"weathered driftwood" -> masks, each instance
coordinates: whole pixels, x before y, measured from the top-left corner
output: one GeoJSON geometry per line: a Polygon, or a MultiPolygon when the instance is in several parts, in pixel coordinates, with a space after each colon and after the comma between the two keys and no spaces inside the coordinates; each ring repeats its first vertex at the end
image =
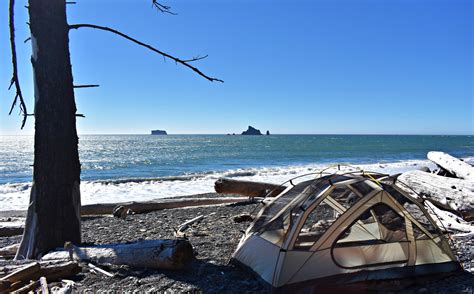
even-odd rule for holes
{"type": "Polygon", "coordinates": [[[40,280],[39,278],[41,293],[45,294],[49,294],[49,289],[46,277],[40,277],[40,280]]]}
{"type": "MultiPolygon", "coordinates": [[[[36,280],[42,277],[44,277],[50,281],[56,281],[60,280],[64,278],[71,277],[75,275],[81,271],[81,269],[77,262],[65,260],[57,260],[53,261],[39,261],[39,269],[37,270],[35,263],[30,265],[11,265],[5,266],[0,268],[0,275],[5,275],[0,281],[4,279],[10,280],[10,282],[12,285],[8,290],[13,291],[12,287],[13,287],[13,279],[23,283],[32,280],[36,280]],[[33,266],[31,265],[35,265],[35,270],[29,269],[25,272],[25,267],[33,266]],[[21,272],[20,276],[17,272],[21,272]],[[13,275],[13,277],[9,276],[13,275]]],[[[23,285],[17,286],[16,289],[17,289],[23,285]]]]}
{"type": "Polygon", "coordinates": [[[182,232],[184,231],[191,225],[202,220],[204,217],[204,215],[201,215],[185,222],[178,227],[178,231],[182,232]]]}
{"type": "Polygon", "coordinates": [[[27,293],[34,290],[40,286],[40,284],[39,280],[35,281],[32,281],[28,284],[14,291],[8,290],[13,294],[27,293]]]}
{"type": "Polygon", "coordinates": [[[218,197],[214,198],[190,198],[168,199],[154,200],[156,201],[140,202],[110,203],[100,204],[85,205],[81,207],[81,215],[94,215],[111,214],[116,206],[123,206],[127,210],[129,209],[135,213],[144,213],[159,210],[177,208],[197,206],[212,205],[230,203],[246,202],[250,200],[245,197],[218,197]]]}
{"type": "MultiPolygon", "coordinates": [[[[398,177],[398,181],[407,185],[412,189],[419,194],[427,197],[438,208],[452,212],[461,216],[466,220],[472,220],[474,217],[474,182],[460,179],[443,177],[420,171],[411,171],[404,173],[398,177]]],[[[411,193],[410,189],[401,184],[401,187],[411,193]]]]}
{"type": "MultiPolygon", "coordinates": [[[[89,247],[74,247],[74,251],[73,258],[78,260],[89,261],[97,263],[107,263],[119,265],[127,265],[137,267],[155,268],[175,270],[183,267],[194,258],[193,248],[189,242],[185,240],[171,240],[166,239],[162,240],[145,240],[127,244],[118,244],[104,245],[89,247]]],[[[50,252],[42,258],[42,260],[69,259],[69,252],[65,250],[50,252]]]]}
{"type": "Polygon", "coordinates": [[[246,222],[254,221],[253,220],[253,216],[252,218],[251,214],[245,213],[241,213],[243,214],[236,215],[233,217],[233,221],[237,223],[246,222]]]}
{"type": "Polygon", "coordinates": [[[0,256],[4,257],[5,258],[10,259],[14,258],[19,246],[19,242],[18,244],[14,244],[0,248],[0,256]]]}
{"type": "Polygon", "coordinates": [[[11,225],[5,226],[1,225],[0,228],[0,237],[8,237],[17,235],[21,235],[23,233],[24,227],[22,224],[19,224],[15,225],[11,225]]]}
{"type": "Polygon", "coordinates": [[[274,197],[276,196],[286,189],[287,187],[268,183],[235,180],[226,178],[219,178],[215,183],[214,187],[216,192],[222,194],[236,194],[251,197],[274,197]]]}
{"type": "Polygon", "coordinates": [[[0,277],[0,281],[7,281],[13,284],[14,282],[23,281],[30,281],[32,276],[40,271],[40,264],[37,262],[33,262],[35,263],[28,264],[20,268],[1,278],[0,277]]]}
{"type": "Polygon", "coordinates": [[[88,263],[88,265],[91,269],[92,270],[96,272],[99,272],[106,276],[111,277],[112,277],[115,275],[102,269],[101,268],[90,263],[88,263]]]}
{"type": "Polygon", "coordinates": [[[44,276],[47,280],[52,281],[57,281],[74,276],[80,272],[81,272],[81,268],[77,262],[71,261],[66,261],[62,260],[60,263],[54,262],[40,262],[41,266],[41,269],[39,273],[39,277],[44,276]]]}
{"type": "Polygon", "coordinates": [[[185,237],[185,235],[184,231],[191,225],[197,222],[199,222],[206,216],[202,215],[200,215],[196,217],[183,223],[184,224],[179,225],[177,230],[175,230],[174,235],[176,237],[181,238],[185,237]]]}
{"type": "Polygon", "coordinates": [[[428,159],[432,161],[450,173],[458,178],[465,179],[465,180],[474,181],[474,167],[467,163],[459,159],[448,154],[443,152],[432,151],[427,154],[428,159]]]}

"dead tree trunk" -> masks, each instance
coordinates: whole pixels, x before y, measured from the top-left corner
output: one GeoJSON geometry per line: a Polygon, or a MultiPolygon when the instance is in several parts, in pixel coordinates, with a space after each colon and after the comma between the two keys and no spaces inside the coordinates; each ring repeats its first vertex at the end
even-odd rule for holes
{"type": "Polygon", "coordinates": [[[68,26],[66,18],[66,4],[64,0],[29,0],[29,8],[31,39],[33,53],[31,60],[34,74],[35,98],[35,132],[33,186],[31,190],[30,201],[22,242],[15,258],[35,258],[51,249],[63,246],[66,240],[76,244],[81,242],[80,225],[80,194],[79,190],[80,174],[80,166],[78,154],[78,139],[76,131],[76,108],[75,104],[69,50],[68,26]]]}

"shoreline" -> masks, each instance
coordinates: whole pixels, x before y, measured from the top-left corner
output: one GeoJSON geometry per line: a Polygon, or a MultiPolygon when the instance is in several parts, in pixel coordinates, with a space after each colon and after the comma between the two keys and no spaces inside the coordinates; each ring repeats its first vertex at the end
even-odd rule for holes
{"type": "MultiPolygon", "coordinates": [[[[252,273],[241,267],[230,263],[230,259],[242,235],[241,231],[248,227],[248,222],[237,223],[232,220],[234,216],[244,213],[251,213],[259,204],[242,203],[244,204],[227,204],[211,206],[180,208],[163,210],[140,214],[130,215],[124,220],[108,216],[88,216],[82,217],[82,232],[84,245],[97,245],[109,243],[124,243],[137,240],[174,238],[174,229],[184,222],[199,215],[206,216],[202,221],[191,225],[189,229],[185,232],[196,253],[196,259],[183,271],[154,270],[101,264],[101,268],[113,273],[115,277],[107,277],[89,272],[87,266],[76,278],[74,291],[97,291],[101,290],[114,291],[200,291],[212,293],[225,291],[230,292],[265,292],[269,289],[256,277],[252,273]]],[[[438,292],[461,292],[474,284],[474,275],[464,272],[453,276],[436,279],[415,283],[402,290],[413,294],[419,291],[438,292]]],[[[460,255],[461,260],[470,260],[469,248],[474,246],[474,240],[472,236],[467,238],[455,239],[454,252],[460,255]]],[[[20,242],[21,236],[0,238],[0,247],[20,242]]],[[[217,197],[217,193],[208,193],[206,197],[217,197]]],[[[1,266],[9,261],[0,261],[1,266]]],[[[203,197],[203,194],[190,197],[203,197]]]]}
{"type": "MultiPolygon", "coordinates": [[[[81,201],[83,205],[102,203],[106,203],[134,201],[148,201],[156,199],[183,197],[196,194],[210,193],[214,191],[214,183],[218,178],[226,177],[244,180],[265,182],[279,184],[301,174],[315,173],[329,166],[334,166],[334,163],[312,163],[308,164],[268,167],[264,166],[218,171],[209,171],[187,175],[164,177],[123,177],[116,179],[81,180],[81,201]]],[[[2,206],[1,211],[14,210],[23,210],[27,208],[31,186],[31,182],[15,183],[0,184],[0,202],[2,206]]],[[[367,171],[381,172],[387,174],[394,174],[417,169],[425,166],[433,170],[436,166],[427,159],[419,160],[412,159],[408,160],[351,165],[367,171]]],[[[464,157],[469,162],[474,162],[474,157],[464,157]]]]}

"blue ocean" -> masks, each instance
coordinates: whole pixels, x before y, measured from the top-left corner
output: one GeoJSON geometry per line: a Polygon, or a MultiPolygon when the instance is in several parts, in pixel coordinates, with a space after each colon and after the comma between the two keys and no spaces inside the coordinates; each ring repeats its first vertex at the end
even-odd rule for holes
{"type": "MultiPolygon", "coordinates": [[[[163,136],[141,135],[80,135],[79,146],[82,174],[81,195],[83,203],[94,203],[118,201],[141,200],[213,192],[213,181],[222,176],[279,183],[297,175],[314,171],[333,164],[349,164],[359,166],[364,169],[393,173],[419,168],[424,165],[434,168],[426,159],[427,152],[434,150],[443,151],[472,162],[474,155],[474,136],[386,135],[280,135],[258,136],[196,135],[171,135],[163,136]]],[[[32,177],[33,149],[33,136],[0,136],[0,210],[23,209],[27,206],[32,177]]]]}

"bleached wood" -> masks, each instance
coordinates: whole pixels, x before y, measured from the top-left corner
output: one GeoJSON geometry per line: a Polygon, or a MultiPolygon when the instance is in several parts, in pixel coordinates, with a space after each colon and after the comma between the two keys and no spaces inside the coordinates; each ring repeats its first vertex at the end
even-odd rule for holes
{"type": "Polygon", "coordinates": [[[178,208],[187,207],[200,206],[221,204],[230,203],[246,202],[250,200],[246,197],[218,197],[214,198],[189,198],[167,199],[163,199],[145,202],[135,202],[113,203],[109,203],[85,205],[81,207],[81,215],[95,215],[112,214],[114,208],[118,206],[123,206],[127,209],[131,209],[135,213],[144,213],[158,210],[178,208]]]}
{"type": "Polygon", "coordinates": [[[102,269],[90,263],[88,263],[88,266],[92,269],[105,275],[109,277],[113,277],[115,275],[102,269]]]}
{"type": "Polygon", "coordinates": [[[452,174],[461,179],[469,180],[474,182],[474,167],[467,163],[461,160],[446,153],[442,152],[434,151],[430,151],[427,155],[428,159],[432,161],[444,169],[448,171],[452,174]]]}
{"type": "Polygon", "coordinates": [[[236,194],[251,197],[274,197],[276,196],[286,189],[287,187],[268,183],[235,180],[226,178],[219,178],[215,183],[214,187],[216,192],[222,194],[236,194]]]}
{"type": "MultiPolygon", "coordinates": [[[[185,240],[173,240],[166,239],[162,240],[147,240],[126,244],[115,244],[86,247],[74,247],[74,259],[86,261],[91,261],[97,263],[107,263],[119,265],[127,265],[137,267],[155,268],[175,270],[183,267],[194,258],[193,249],[190,243],[185,240]]],[[[65,250],[50,252],[41,259],[44,260],[65,259],[69,258],[69,252],[65,250]]]]}
{"type": "Polygon", "coordinates": [[[46,277],[40,277],[40,280],[39,278],[41,293],[45,294],[49,294],[49,289],[46,277]]]}
{"type": "Polygon", "coordinates": [[[185,222],[178,227],[178,231],[181,232],[185,231],[191,224],[201,221],[204,217],[205,216],[201,215],[185,222]]]}
{"type": "Polygon", "coordinates": [[[5,258],[13,258],[15,255],[18,249],[20,244],[18,243],[19,244],[14,244],[0,248],[0,256],[2,256],[5,258]]]}
{"type": "MultiPolygon", "coordinates": [[[[398,177],[398,181],[404,183],[418,193],[430,199],[438,208],[456,213],[461,216],[466,220],[471,220],[474,216],[474,182],[461,179],[444,177],[420,171],[410,171],[404,173],[398,177]]],[[[399,185],[406,191],[411,192],[408,188],[403,185],[399,185]]]]}

